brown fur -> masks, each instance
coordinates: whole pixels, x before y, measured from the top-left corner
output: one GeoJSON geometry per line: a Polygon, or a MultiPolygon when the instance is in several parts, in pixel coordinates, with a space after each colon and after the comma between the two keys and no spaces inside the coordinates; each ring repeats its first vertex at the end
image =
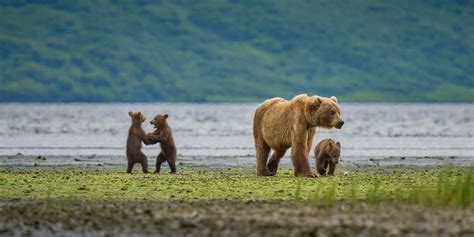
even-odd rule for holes
{"type": "Polygon", "coordinates": [[[142,127],[142,124],[145,120],[145,118],[141,112],[134,112],[129,111],[129,115],[131,118],[131,126],[130,126],[127,139],[126,150],[127,161],[128,161],[127,173],[131,173],[135,163],[140,163],[142,166],[142,170],[144,173],[148,173],[148,163],[146,155],[141,151],[142,141],[146,143],[148,142],[146,137],[145,132],[142,127]]]}
{"type": "Polygon", "coordinates": [[[268,176],[275,175],[277,171],[279,161],[284,155],[287,149],[291,147],[291,156],[296,176],[300,176],[317,177],[311,170],[308,159],[313,137],[316,131],[316,127],[326,127],[324,128],[342,127],[343,122],[340,116],[340,111],[336,97],[329,98],[317,96],[309,96],[305,94],[295,96],[292,100],[286,100],[282,98],[273,98],[265,101],[259,105],[255,111],[253,129],[256,149],[257,171],[257,175],[262,176],[268,176]],[[274,151],[269,161],[267,160],[271,148],[274,151]]]}
{"type": "Polygon", "coordinates": [[[165,115],[157,114],[150,122],[150,124],[154,125],[155,129],[152,133],[148,133],[147,136],[152,144],[160,143],[161,151],[157,157],[156,162],[156,168],[155,173],[160,173],[161,164],[166,161],[170,167],[172,175],[176,173],[176,162],[177,152],[174,140],[171,129],[167,122],[168,114],[163,114],[165,115]]]}
{"type": "Polygon", "coordinates": [[[315,148],[314,155],[315,155],[316,165],[317,171],[319,175],[334,175],[335,169],[339,161],[340,155],[340,151],[341,147],[340,142],[329,139],[325,139],[319,142],[315,148]]]}

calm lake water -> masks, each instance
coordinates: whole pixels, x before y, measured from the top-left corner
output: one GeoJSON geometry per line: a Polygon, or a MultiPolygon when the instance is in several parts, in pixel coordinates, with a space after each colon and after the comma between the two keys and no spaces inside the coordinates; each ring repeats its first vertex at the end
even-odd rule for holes
{"type": "MultiPolygon", "coordinates": [[[[153,131],[148,121],[155,113],[169,113],[169,123],[173,130],[178,150],[178,160],[181,166],[240,167],[255,167],[255,153],[252,132],[252,119],[256,104],[189,104],[156,103],[152,104],[0,104],[0,167],[62,166],[125,167],[125,143],[130,120],[127,111],[143,111],[148,118],[143,127],[147,131],[153,131]]],[[[318,129],[312,147],[322,139],[331,137],[342,142],[341,166],[354,166],[376,165],[385,166],[403,166],[474,165],[474,104],[364,104],[341,104],[342,116],[346,123],[341,130],[318,129]]],[[[159,152],[159,145],[145,146],[144,151],[148,156],[153,167],[155,157],[159,152]]],[[[283,165],[292,166],[288,154],[282,161],[283,165]]],[[[314,168],[313,152],[311,150],[311,163],[314,168]]]]}

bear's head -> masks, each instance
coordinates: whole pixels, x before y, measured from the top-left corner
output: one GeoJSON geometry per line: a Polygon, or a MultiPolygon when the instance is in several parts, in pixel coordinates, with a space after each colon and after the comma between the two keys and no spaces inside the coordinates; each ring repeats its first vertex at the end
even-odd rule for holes
{"type": "Polygon", "coordinates": [[[157,114],[150,122],[150,124],[154,125],[155,128],[160,128],[167,124],[166,119],[167,121],[168,115],[169,114],[157,114]]]}
{"type": "Polygon", "coordinates": [[[132,122],[132,124],[137,125],[141,125],[146,119],[144,115],[140,112],[135,112],[129,111],[128,113],[131,118],[132,122]]]}
{"type": "Polygon", "coordinates": [[[337,164],[339,161],[341,147],[340,142],[335,142],[331,140],[330,140],[327,147],[326,148],[326,152],[328,156],[329,156],[332,163],[337,164]]]}
{"type": "Polygon", "coordinates": [[[304,113],[307,121],[311,127],[317,127],[332,128],[334,127],[338,129],[342,128],[344,122],[341,118],[340,109],[337,103],[337,97],[333,96],[329,98],[317,96],[312,96],[305,99],[304,113]]]}

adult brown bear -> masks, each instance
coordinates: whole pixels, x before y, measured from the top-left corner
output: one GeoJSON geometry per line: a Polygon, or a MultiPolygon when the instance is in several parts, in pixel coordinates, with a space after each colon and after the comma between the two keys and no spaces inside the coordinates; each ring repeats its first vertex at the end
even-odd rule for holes
{"type": "Polygon", "coordinates": [[[271,176],[276,174],[279,161],[284,155],[287,149],[291,147],[291,158],[293,163],[295,176],[301,176],[316,177],[317,175],[311,171],[309,160],[309,154],[311,147],[313,137],[317,127],[332,128],[334,127],[340,129],[344,123],[340,116],[340,109],[337,103],[337,98],[333,96],[329,98],[317,96],[309,96],[306,94],[296,95],[292,100],[286,100],[282,98],[274,98],[266,100],[257,107],[254,117],[253,132],[255,140],[257,167],[257,175],[262,176],[271,176]],[[267,159],[271,148],[274,151],[269,161],[267,159]]]}

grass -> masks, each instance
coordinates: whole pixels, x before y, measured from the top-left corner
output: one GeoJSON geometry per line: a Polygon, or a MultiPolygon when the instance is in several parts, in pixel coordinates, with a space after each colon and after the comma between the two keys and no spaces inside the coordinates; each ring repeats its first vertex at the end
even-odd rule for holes
{"type": "Polygon", "coordinates": [[[276,177],[257,177],[253,169],[221,169],[189,168],[180,170],[178,175],[165,174],[159,175],[136,173],[132,175],[125,174],[123,169],[40,168],[28,169],[0,169],[0,200],[89,200],[94,201],[108,200],[195,201],[221,200],[240,201],[286,201],[309,202],[314,205],[332,205],[337,202],[346,202],[352,204],[363,202],[374,204],[390,202],[415,204],[440,207],[448,206],[468,208],[474,203],[473,180],[474,168],[445,167],[428,169],[392,168],[339,169],[336,176],[313,179],[293,177],[291,169],[281,169],[276,177]],[[345,170],[348,175],[342,175],[345,170]]]}
{"type": "Polygon", "coordinates": [[[356,182],[351,182],[345,196],[338,196],[334,185],[328,191],[315,191],[311,200],[313,205],[321,203],[328,205],[333,205],[335,201],[340,200],[346,201],[353,205],[359,201],[363,201],[369,204],[375,204],[385,202],[392,202],[416,204],[433,207],[454,206],[466,208],[470,207],[474,201],[474,196],[471,190],[474,186],[472,171],[454,179],[449,179],[445,177],[440,177],[436,184],[437,188],[433,188],[433,184],[419,184],[414,186],[400,187],[396,187],[394,191],[383,188],[380,183],[376,182],[365,187],[360,188],[356,182]]]}

